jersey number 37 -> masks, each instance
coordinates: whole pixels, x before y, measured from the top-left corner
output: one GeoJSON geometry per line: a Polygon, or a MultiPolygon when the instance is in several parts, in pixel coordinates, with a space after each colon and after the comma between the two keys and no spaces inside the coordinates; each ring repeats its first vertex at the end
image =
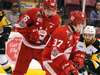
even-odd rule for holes
{"type": "Polygon", "coordinates": [[[55,46],[60,47],[61,45],[62,43],[63,45],[63,41],[62,40],[54,39],[54,43],[53,46],[55,46]]]}

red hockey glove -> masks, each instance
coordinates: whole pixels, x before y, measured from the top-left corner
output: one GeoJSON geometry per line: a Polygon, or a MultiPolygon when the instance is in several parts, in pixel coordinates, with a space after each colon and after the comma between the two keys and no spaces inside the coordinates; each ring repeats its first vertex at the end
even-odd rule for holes
{"type": "Polygon", "coordinates": [[[39,28],[35,27],[35,25],[31,27],[30,27],[29,31],[29,35],[30,39],[29,37],[30,41],[30,42],[35,43],[39,41],[39,38],[38,29],[39,28]]]}
{"type": "Polygon", "coordinates": [[[69,75],[70,71],[71,72],[75,75],[79,75],[77,70],[73,65],[71,61],[69,60],[70,61],[66,61],[68,62],[61,67],[64,69],[64,70],[66,74],[67,75],[69,75]]]}
{"type": "Polygon", "coordinates": [[[85,55],[84,52],[78,51],[74,54],[74,58],[73,58],[74,66],[76,66],[77,65],[77,67],[75,68],[80,69],[83,66],[84,62],[85,55]],[[78,64],[78,65],[77,64],[78,64]]]}

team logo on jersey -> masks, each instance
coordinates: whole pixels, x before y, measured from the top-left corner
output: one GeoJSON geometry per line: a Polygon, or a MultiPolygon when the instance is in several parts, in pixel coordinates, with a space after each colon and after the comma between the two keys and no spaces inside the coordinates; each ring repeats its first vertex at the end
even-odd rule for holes
{"type": "Polygon", "coordinates": [[[24,20],[23,18],[19,23],[19,24],[21,27],[25,27],[26,25],[25,21],[24,20]]]}
{"type": "Polygon", "coordinates": [[[83,46],[79,45],[79,47],[83,48],[83,46]]]}
{"type": "Polygon", "coordinates": [[[44,39],[47,34],[48,33],[44,30],[40,30],[38,31],[40,40],[44,40],[44,39]]]}
{"type": "Polygon", "coordinates": [[[41,18],[41,13],[38,11],[36,15],[36,18],[41,18]]]}
{"type": "Polygon", "coordinates": [[[56,47],[54,47],[52,52],[51,53],[54,57],[58,55],[59,53],[59,52],[56,47]]]}
{"type": "Polygon", "coordinates": [[[71,34],[68,30],[66,31],[69,38],[71,36],[71,34]]]}
{"type": "Polygon", "coordinates": [[[43,22],[43,18],[38,18],[37,21],[39,22],[43,22]]]}
{"type": "Polygon", "coordinates": [[[68,34],[68,37],[72,36],[71,35],[70,31],[68,34]]]}
{"type": "Polygon", "coordinates": [[[69,39],[70,40],[71,40],[73,36],[71,34],[67,29],[66,33],[67,31],[67,35],[69,39]]]}
{"type": "Polygon", "coordinates": [[[97,57],[100,61],[100,54],[98,54],[97,57]]]}

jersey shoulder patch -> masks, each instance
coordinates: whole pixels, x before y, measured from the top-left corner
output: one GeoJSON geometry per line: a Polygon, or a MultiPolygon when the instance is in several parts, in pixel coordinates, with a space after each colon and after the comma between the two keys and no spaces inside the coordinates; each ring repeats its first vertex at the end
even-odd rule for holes
{"type": "Polygon", "coordinates": [[[51,53],[54,57],[58,55],[59,53],[59,52],[56,47],[54,47],[51,53]]]}

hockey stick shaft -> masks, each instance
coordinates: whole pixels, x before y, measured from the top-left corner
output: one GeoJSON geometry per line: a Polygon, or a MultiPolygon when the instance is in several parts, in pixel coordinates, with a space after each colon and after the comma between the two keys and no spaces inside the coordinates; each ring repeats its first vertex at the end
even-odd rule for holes
{"type": "Polygon", "coordinates": [[[82,68],[86,70],[94,75],[99,75],[97,74],[84,66],[82,68]]]}
{"type": "Polygon", "coordinates": [[[39,39],[40,42],[44,44],[45,44],[47,43],[39,39]]]}

